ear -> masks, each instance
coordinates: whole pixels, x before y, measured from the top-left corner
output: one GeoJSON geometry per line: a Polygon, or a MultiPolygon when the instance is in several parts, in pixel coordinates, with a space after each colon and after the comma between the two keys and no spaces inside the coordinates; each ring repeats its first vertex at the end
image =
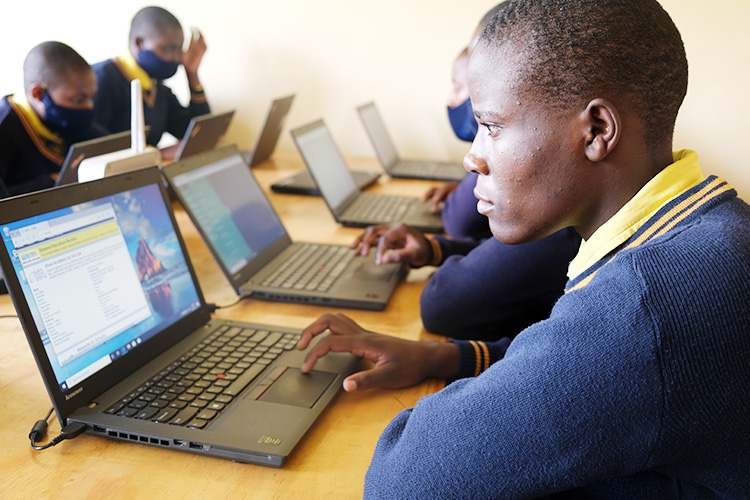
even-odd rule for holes
{"type": "Polygon", "coordinates": [[[132,45],[135,47],[136,51],[138,51],[142,50],[144,41],[143,37],[138,36],[133,39],[132,45]]]}
{"type": "Polygon", "coordinates": [[[40,83],[34,83],[30,88],[28,95],[34,99],[34,100],[41,101],[43,95],[46,91],[45,87],[40,83]]]}
{"type": "Polygon", "coordinates": [[[615,107],[610,101],[602,98],[596,98],[589,103],[581,115],[582,122],[584,127],[585,145],[585,154],[591,162],[602,161],[615,147],[619,141],[622,129],[622,122],[620,116],[615,107]]]}

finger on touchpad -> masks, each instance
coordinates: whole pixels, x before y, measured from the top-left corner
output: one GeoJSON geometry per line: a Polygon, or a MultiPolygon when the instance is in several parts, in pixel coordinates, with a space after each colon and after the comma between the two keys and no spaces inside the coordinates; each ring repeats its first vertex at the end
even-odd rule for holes
{"type": "Polygon", "coordinates": [[[334,373],[315,371],[305,374],[301,373],[299,369],[290,367],[276,380],[267,388],[258,400],[262,401],[311,408],[336,377],[334,373]]]}

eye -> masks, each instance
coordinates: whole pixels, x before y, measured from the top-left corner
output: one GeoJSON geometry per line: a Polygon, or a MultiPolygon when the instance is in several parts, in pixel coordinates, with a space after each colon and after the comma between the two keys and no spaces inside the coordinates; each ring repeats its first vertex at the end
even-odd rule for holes
{"type": "Polygon", "coordinates": [[[487,130],[489,135],[491,136],[495,135],[499,132],[500,128],[500,126],[496,124],[492,123],[490,123],[482,122],[481,125],[484,126],[487,130]]]}

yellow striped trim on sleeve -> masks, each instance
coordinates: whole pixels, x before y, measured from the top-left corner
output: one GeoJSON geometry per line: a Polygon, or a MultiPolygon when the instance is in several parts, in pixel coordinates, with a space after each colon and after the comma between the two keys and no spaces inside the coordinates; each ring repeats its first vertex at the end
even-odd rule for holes
{"type": "Polygon", "coordinates": [[[475,353],[475,371],[474,376],[478,376],[485,370],[489,367],[490,361],[490,357],[488,348],[484,342],[472,341],[468,341],[474,349],[475,353]]]}
{"type": "Polygon", "coordinates": [[[204,93],[200,93],[192,92],[191,95],[191,102],[194,103],[199,104],[206,103],[207,99],[204,93]]]}

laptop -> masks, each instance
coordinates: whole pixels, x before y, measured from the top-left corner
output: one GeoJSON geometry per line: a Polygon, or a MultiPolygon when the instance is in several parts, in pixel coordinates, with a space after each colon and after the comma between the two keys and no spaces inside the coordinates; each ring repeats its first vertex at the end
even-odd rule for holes
{"type": "Polygon", "coordinates": [[[0,264],[13,301],[61,425],[83,423],[91,435],[249,463],[280,467],[310,426],[337,393],[345,375],[355,369],[356,357],[345,355],[324,356],[308,376],[299,372],[305,353],[294,348],[300,329],[211,318],[210,307],[204,300],[156,167],[116,176],[34,193],[0,202],[0,264]]]}
{"type": "MultiPolygon", "coordinates": [[[[275,192],[282,194],[293,194],[315,196],[320,196],[320,192],[317,185],[308,170],[303,170],[292,176],[282,179],[271,185],[271,189],[275,192]]],[[[374,184],[380,178],[380,174],[376,172],[350,170],[356,184],[362,190],[374,184]]]]}
{"type": "MultiPolygon", "coordinates": [[[[78,168],[84,159],[102,155],[131,148],[131,135],[130,130],[97,138],[90,140],[72,144],[69,149],[58,176],[55,185],[59,186],[78,182],[78,168]]],[[[146,127],[146,135],[150,127],[146,127]]]]}
{"type": "Polygon", "coordinates": [[[251,167],[255,167],[269,158],[273,154],[279,139],[287,117],[294,99],[296,95],[290,95],[285,97],[274,99],[270,106],[263,126],[261,132],[256,141],[255,147],[252,151],[244,153],[244,158],[247,164],[251,167]]]}
{"type": "Polygon", "coordinates": [[[299,242],[293,242],[275,211],[235,146],[227,146],[166,166],[162,170],[170,185],[235,290],[241,295],[260,299],[382,311],[403,274],[404,268],[398,264],[376,265],[373,253],[367,257],[356,256],[350,246],[299,242]]]}
{"type": "Polygon", "coordinates": [[[290,131],[294,141],[332,214],[337,221],[344,226],[359,227],[397,222],[404,222],[421,231],[432,233],[442,232],[442,220],[439,214],[434,214],[429,211],[430,204],[421,202],[420,198],[404,196],[394,196],[361,192],[352,176],[322,119],[290,131]]]}
{"type": "Polygon", "coordinates": [[[408,160],[400,159],[393,143],[387,131],[374,102],[370,102],[357,108],[358,113],[380,162],[387,174],[395,178],[452,181],[460,181],[465,177],[466,172],[461,163],[451,163],[422,160],[408,160]]]}
{"type": "Polygon", "coordinates": [[[195,117],[192,118],[175,154],[174,161],[213,149],[219,144],[226,133],[234,114],[234,109],[230,111],[218,114],[208,114],[195,117]]]}

